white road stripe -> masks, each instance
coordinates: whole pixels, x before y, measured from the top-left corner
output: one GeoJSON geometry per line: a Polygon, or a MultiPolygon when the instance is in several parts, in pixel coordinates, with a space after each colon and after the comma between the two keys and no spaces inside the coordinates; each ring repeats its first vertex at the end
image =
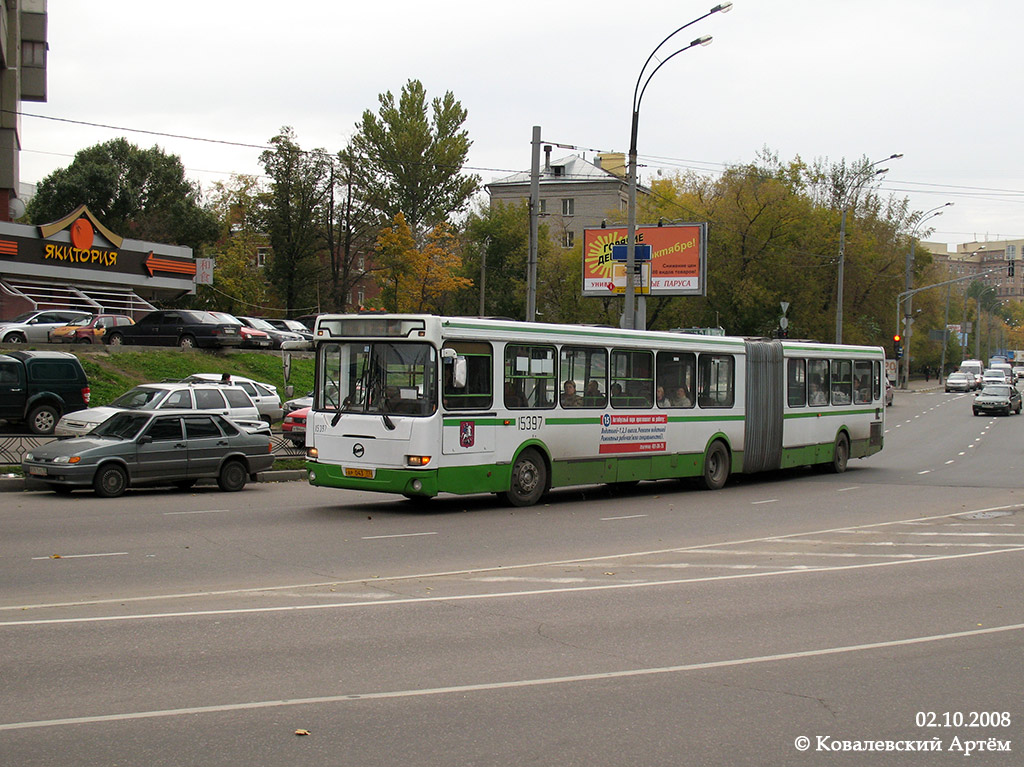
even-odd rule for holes
{"type": "Polygon", "coordinates": [[[221,513],[225,513],[229,511],[228,509],[214,509],[212,510],[189,511],[169,512],[164,512],[163,515],[187,515],[198,514],[221,513]]]}
{"type": "Polygon", "coordinates": [[[32,561],[46,560],[67,559],[90,558],[110,557],[127,555],[129,552],[111,552],[109,553],[79,554],[72,554],[68,555],[60,554],[32,557],[32,561]]]}
{"type": "Polygon", "coordinates": [[[113,714],[6,723],[0,724],[0,731],[23,730],[37,728],[165,718],[303,705],[319,705],[443,695],[464,695],[468,693],[579,683],[735,667],[869,651],[976,637],[1024,630],[1024,624],[1011,624],[942,634],[927,635],[868,643],[695,663],[573,675],[447,686],[434,688],[369,692],[354,692],[315,697],[284,699],[113,714]]]}
{"type": "Polygon", "coordinates": [[[634,515],[627,515],[621,516],[599,518],[601,519],[598,521],[612,521],[628,519],[643,518],[649,516],[646,514],[636,514],[634,515]]]}
{"type": "Polygon", "coordinates": [[[397,538],[414,537],[438,535],[438,532],[422,532],[418,533],[392,534],[389,535],[363,536],[361,540],[372,540],[397,538]]]}

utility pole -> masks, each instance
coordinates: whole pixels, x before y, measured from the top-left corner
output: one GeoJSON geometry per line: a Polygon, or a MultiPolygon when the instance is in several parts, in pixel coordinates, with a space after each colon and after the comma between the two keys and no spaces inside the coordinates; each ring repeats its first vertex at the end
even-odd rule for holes
{"type": "Polygon", "coordinates": [[[539,191],[541,136],[541,126],[533,126],[532,137],[531,177],[530,192],[530,233],[528,263],[527,286],[528,292],[527,301],[526,322],[534,322],[536,318],[537,276],[537,267],[539,243],[539,191]]]}

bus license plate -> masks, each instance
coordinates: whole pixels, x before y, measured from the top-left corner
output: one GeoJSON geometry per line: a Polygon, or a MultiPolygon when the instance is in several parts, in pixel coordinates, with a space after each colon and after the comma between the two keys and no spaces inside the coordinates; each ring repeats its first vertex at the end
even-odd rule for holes
{"type": "Polygon", "coordinates": [[[352,478],[358,478],[373,479],[375,475],[375,469],[359,468],[354,468],[346,467],[344,470],[344,476],[352,478]]]}

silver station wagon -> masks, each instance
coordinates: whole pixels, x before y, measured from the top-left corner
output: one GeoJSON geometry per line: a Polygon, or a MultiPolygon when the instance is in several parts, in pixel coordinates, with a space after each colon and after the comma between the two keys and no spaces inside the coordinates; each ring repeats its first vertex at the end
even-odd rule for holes
{"type": "Polygon", "coordinates": [[[117,413],[85,436],[56,441],[34,448],[23,457],[22,466],[26,478],[43,482],[59,493],[90,487],[101,497],[121,496],[128,487],[144,485],[172,485],[185,490],[202,478],[215,478],[222,491],[239,491],[259,472],[270,469],[275,461],[268,433],[243,426],[219,414],[177,410],[129,411],[117,413]]]}

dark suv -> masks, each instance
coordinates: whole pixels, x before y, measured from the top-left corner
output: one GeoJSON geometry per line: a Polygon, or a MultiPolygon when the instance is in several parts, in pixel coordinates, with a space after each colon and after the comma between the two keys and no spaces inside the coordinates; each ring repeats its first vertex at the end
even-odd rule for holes
{"type": "Polygon", "coordinates": [[[129,344],[159,346],[179,346],[183,349],[237,347],[242,341],[238,324],[224,321],[211,312],[195,310],[157,310],[145,316],[134,325],[118,327],[105,334],[104,341],[110,345],[129,344]]]}
{"type": "Polygon", "coordinates": [[[56,423],[64,413],[82,410],[88,406],[90,395],[88,379],[78,359],[70,353],[51,351],[15,351],[0,355],[0,419],[25,423],[33,434],[52,434],[56,423]]]}

